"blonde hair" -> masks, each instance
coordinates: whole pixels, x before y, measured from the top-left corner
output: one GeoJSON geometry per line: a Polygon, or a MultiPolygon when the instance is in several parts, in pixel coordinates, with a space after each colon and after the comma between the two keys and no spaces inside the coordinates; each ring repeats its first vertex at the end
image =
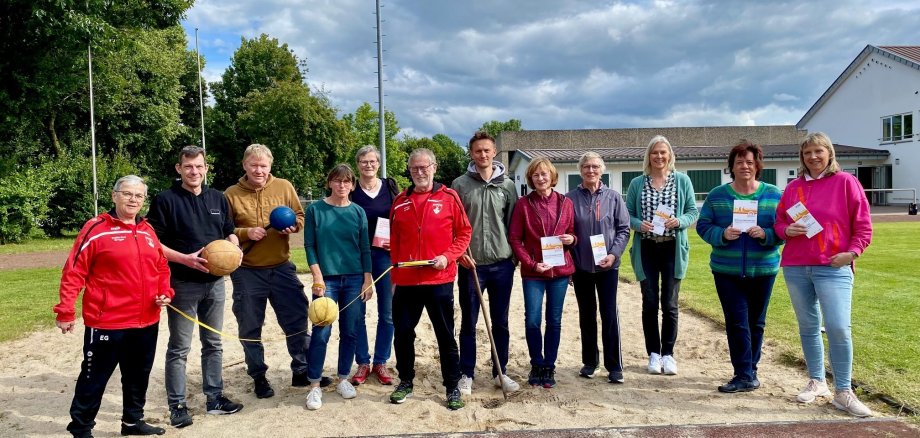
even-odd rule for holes
{"type": "Polygon", "coordinates": [[[835,155],[835,150],[830,138],[822,132],[815,132],[807,135],[800,144],[799,156],[800,160],[800,166],[798,170],[798,175],[803,176],[807,171],[803,154],[803,150],[809,145],[822,147],[827,150],[829,155],[828,164],[824,171],[825,176],[830,176],[840,171],[840,168],[835,155]]]}
{"type": "Polygon", "coordinates": [[[270,164],[273,163],[273,157],[272,153],[268,147],[262,144],[250,144],[245,150],[243,156],[242,162],[245,163],[248,158],[253,157],[262,158],[260,157],[265,157],[269,159],[270,164]]]}
{"type": "Polygon", "coordinates": [[[671,145],[667,138],[661,135],[655,135],[650,141],[645,152],[643,159],[643,170],[644,174],[649,175],[651,172],[651,166],[649,157],[652,150],[658,143],[662,143],[667,146],[669,153],[669,161],[667,167],[669,171],[675,171],[675,166],[676,158],[671,145]]]}
{"type": "Polygon", "coordinates": [[[558,182],[558,172],[552,163],[546,158],[541,158],[536,159],[529,164],[525,172],[525,177],[527,184],[531,189],[535,189],[532,179],[533,175],[542,167],[548,171],[551,179],[550,184],[551,187],[555,187],[558,182]]]}

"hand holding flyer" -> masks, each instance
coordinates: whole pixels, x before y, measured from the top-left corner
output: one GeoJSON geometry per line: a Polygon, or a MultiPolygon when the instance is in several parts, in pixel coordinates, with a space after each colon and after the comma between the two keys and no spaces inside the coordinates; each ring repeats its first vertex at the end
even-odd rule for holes
{"type": "Polygon", "coordinates": [[[564,251],[562,242],[559,236],[549,236],[547,237],[541,237],[541,243],[543,263],[545,263],[551,266],[564,266],[565,262],[564,251]]]}
{"type": "Polygon", "coordinates": [[[732,227],[738,229],[742,232],[746,232],[752,227],[757,226],[758,201],[754,200],[741,200],[735,199],[733,205],[733,218],[732,227]]]}
{"type": "Polygon", "coordinates": [[[590,241],[592,249],[593,257],[595,265],[600,264],[601,260],[607,256],[607,250],[605,240],[603,234],[599,234],[590,236],[590,241]]]}
{"type": "Polygon", "coordinates": [[[663,235],[666,229],[665,224],[666,220],[672,217],[674,213],[673,208],[663,204],[659,204],[653,216],[652,221],[653,228],[651,232],[659,236],[663,235]]]}
{"type": "Polygon", "coordinates": [[[376,227],[374,233],[373,239],[371,243],[372,246],[383,248],[389,243],[390,237],[390,223],[389,219],[385,218],[378,218],[376,227]]]}
{"type": "Polygon", "coordinates": [[[809,239],[823,230],[823,228],[807,209],[802,202],[798,202],[787,210],[787,212],[794,222],[803,225],[807,228],[806,235],[809,239]]]}

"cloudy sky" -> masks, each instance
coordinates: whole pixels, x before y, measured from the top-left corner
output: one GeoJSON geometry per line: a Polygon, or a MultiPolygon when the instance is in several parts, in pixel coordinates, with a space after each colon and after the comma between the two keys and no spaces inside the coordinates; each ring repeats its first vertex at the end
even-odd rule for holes
{"type": "MultiPolygon", "coordinates": [[[[444,133],[462,144],[484,121],[520,119],[525,129],[545,129],[794,124],[866,45],[920,45],[917,23],[920,3],[910,0],[864,1],[837,0],[793,1],[586,1],[564,0],[382,0],[386,108],[396,114],[403,133],[420,137],[444,133]]],[[[352,112],[365,101],[377,106],[374,0],[197,0],[184,22],[193,49],[195,28],[199,28],[199,45],[207,63],[205,75],[210,82],[219,79],[243,37],[253,38],[264,32],[288,44],[309,67],[307,81],[313,90],[324,90],[341,114],[352,112]]]]}

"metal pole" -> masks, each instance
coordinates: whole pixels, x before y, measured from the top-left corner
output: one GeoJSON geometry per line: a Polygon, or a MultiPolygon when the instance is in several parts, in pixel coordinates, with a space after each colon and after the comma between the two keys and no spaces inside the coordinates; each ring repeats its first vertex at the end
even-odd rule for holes
{"type": "Polygon", "coordinates": [[[381,174],[383,178],[387,178],[387,172],[385,120],[384,92],[383,85],[383,63],[382,58],[383,54],[381,22],[380,13],[380,0],[376,0],[376,20],[377,42],[378,86],[379,140],[381,155],[381,174]]]}
{"type": "Polygon", "coordinates": [[[90,102],[90,119],[91,141],[92,164],[93,184],[94,216],[98,215],[98,200],[99,198],[97,182],[96,149],[94,113],[93,77],[92,74],[92,59],[91,44],[88,45],[89,96],[90,102]]]}
{"type": "MultiPolygon", "coordinates": [[[[205,129],[203,107],[203,90],[201,74],[201,70],[200,53],[198,39],[198,29],[197,26],[195,30],[196,50],[196,55],[198,80],[200,112],[201,126],[201,142],[205,157],[207,156],[205,138],[205,129]]],[[[207,180],[206,173],[202,181],[206,184],[207,180]]]]}

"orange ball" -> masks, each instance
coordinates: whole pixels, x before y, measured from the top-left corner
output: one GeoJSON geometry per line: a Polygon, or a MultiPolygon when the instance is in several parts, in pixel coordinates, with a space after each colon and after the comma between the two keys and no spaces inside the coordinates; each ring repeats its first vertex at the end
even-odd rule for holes
{"type": "Polygon", "coordinates": [[[229,241],[221,239],[210,243],[201,251],[200,256],[208,261],[206,265],[212,275],[219,276],[224,276],[233,272],[240,266],[241,260],[241,249],[229,241]]]}

